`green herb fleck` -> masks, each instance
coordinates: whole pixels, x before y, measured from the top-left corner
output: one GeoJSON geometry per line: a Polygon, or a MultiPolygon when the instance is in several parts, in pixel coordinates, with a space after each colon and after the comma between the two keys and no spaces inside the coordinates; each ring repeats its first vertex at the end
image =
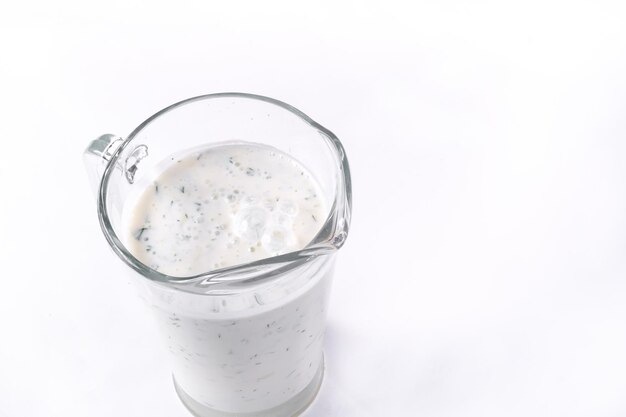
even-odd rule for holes
{"type": "Polygon", "coordinates": [[[134,234],[134,236],[137,240],[141,240],[141,238],[143,234],[149,228],[145,227],[141,227],[143,228],[139,228],[134,234]]]}

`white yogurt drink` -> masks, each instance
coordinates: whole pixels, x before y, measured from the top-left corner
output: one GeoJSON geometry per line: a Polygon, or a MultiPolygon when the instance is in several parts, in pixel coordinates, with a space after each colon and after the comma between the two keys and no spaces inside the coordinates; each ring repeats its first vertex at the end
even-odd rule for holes
{"type": "MultiPolygon", "coordinates": [[[[302,249],[316,236],[329,211],[318,184],[305,167],[289,156],[272,147],[245,142],[231,142],[198,148],[174,155],[164,161],[139,194],[124,209],[126,246],[137,259],[159,272],[173,276],[184,277],[250,262],[302,249]]],[[[330,278],[330,261],[321,259],[310,263],[299,278],[251,293],[231,306],[226,298],[206,294],[201,304],[168,307],[168,296],[153,305],[173,359],[176,383],[184,394],[203,407],[234,415],[251,415],[279,406],[305,390],[322,370],[321,348],[325,322],[326,302],[330,278]]]]}

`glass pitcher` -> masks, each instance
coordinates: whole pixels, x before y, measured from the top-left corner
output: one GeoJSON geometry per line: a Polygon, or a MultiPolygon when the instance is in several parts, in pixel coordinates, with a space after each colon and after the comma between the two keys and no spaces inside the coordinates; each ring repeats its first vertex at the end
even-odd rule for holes
{"type": "Polygon", "coordinates": [[[322,348],[328,299],[335,255],[346,239],[351,217],[351,183],[348,163],[343,147],[335,135],[290,105],[267,97],[240,93],[221,93],[194,97],[169,106],[144,121],[126,139],[113,135],[103,135],[90,144],[83,155],[92,185],[97,194],[97,213],[102,230],[111,248],[128,267],[141,296],[153,311],[171,357],[175,389],[185,406],[196,416],[280,417],[297,415],[309,405],[320,387],[324,370],[322,348]],[[125,204],[154,173],[158,163],[181,150],[232,140],[259,143],[277,148],[302,163],[317,180],[330,209],[316,237],[301,250],[245,264],[218,269],[187,277],[170,276],[153,269],[137,260],[123,243],[125,204]]]}

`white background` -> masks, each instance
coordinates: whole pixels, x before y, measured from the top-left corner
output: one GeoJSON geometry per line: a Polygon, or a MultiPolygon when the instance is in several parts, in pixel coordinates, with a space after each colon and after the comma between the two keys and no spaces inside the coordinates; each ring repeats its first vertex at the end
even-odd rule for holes
{"type": "Polygon", "coordinates": [[[618,2],[378,2],[134,2],[116,0],[99,3],[51,1],[4,2],[0,8],[0,285],[0,416],[188,416],[174,393],[165,354],[150,317],[123,276],[124,267],[107,246],[97,223],[95,205],[80,158],[88,141],[105,132],[125,135],[149,115],[175,101],[207,92],[242,91],[270,96],[291,103],[336,133],[346,146],[353,172],[354,205],[352,230],[337,267],[326,345],[327,375],[321,394],[306,417],[428,416],[625,416],[626,404],[626,8],[618,2]]]}

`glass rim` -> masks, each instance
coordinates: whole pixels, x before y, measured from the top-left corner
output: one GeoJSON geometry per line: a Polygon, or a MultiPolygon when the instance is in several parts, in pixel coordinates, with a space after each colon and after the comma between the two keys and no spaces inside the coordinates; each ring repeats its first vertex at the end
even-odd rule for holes
{"type": "Polygon", "coordinates": [[[166,107],[152,115],[135,128],[122,142],[106,165],[98,191],[97,204],[99,223],[109,245],[124,263],[143,276],[153,281],[164,283],[188,292],[204,292],[210,289],[224,294],[223,289],[227,289],[226,293],[245,291],[250,286],[264,283],[307,262],[313,257],[333,253],[343,245],[347,236],[350,224],[352,191],[349,165],[343,146],[336,135],[294,107],[284,102],[271,98],[254,94],[234,92],[227,92],[200,95],[180,101],[166,107]],[[326,219],[316,236],[302,249],[280,255],[188,276],[178,277],[162,273],[142,263],[129,251],[115,232],[107,208],[109,181],[123,151],[144,128],[163,115],[190,103],[214,98],[240,98],[260,101],[277,106],[292,113],[313,128],[323,133],[327,138],[332,151],[337,158],[339,175],[334,200],[326,219]]]}

